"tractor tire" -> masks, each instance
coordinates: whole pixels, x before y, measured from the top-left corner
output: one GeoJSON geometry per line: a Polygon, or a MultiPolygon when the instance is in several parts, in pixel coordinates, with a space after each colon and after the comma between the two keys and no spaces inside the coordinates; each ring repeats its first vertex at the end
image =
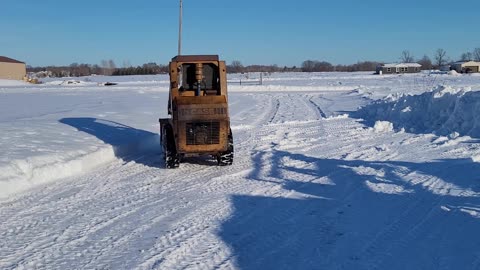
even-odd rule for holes
{"type": "Polygon", "coordinates": [[[231,130],[229,132],[228,140],[228,144],[227,151],[223,152],[217,156],[217,162],[219,166],[225,166],[232,165],[233,163],[234,153],[233,136],[231,130]]]}
{"type": "Polygon", "coordinates": [[[168,124],[167,124],[163,127],[162,136],[162,146],[163,150],[165,167],[168,168],[175,168],[179,167],[180,159],[180,158],[177,152],[174,139],[172,127],[168,124]]]}

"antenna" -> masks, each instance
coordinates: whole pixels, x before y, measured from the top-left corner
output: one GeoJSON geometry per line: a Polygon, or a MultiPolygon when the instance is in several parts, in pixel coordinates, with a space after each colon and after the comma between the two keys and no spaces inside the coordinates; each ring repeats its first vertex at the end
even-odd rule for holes
{"type": "Polygon", "coordinates": [[[183,0],[180,0],[180,5],[179,22],[179,30],[178,47],[178,55],[181,55],[181,51],[182,33],[182,23],[183,5],[183,0]]]}

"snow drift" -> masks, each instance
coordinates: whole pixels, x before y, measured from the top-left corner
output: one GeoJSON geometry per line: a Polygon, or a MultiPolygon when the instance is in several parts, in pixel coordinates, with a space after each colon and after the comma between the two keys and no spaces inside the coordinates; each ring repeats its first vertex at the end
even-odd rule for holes
{"type": "Polygon", "coordinates": [[[0,164],[0,198],[6,197],[12,194],[46,183],[52,182],[59,179],[75,176],[90,171],[96,167],[118,159],[129,161],[131,156],[150,151],[156,151],[160,150],[158,134],[152,133],[127,126],[116,122],[93,118],[64,118],[59,121],[63,124],[68,125],[82,132],[92,135],[102,142],[100,145],[89,149],[80,149],[75,151],[28,157],[24,159],[15,159],[5,164],[0,164]]]}
{"type": "Polygon", "coordinates": [[[372,126],[378,121],[388,121],[392,123],[396,129],[404,128],[406,131],[416,133],[434,133],[438,135],[448,135],[457,131],[461,136],[468,135],[472,137],[480,137],[480,91],[472,91],[470,87],[462,88],[453,88],[449,86],[438,86],[431,91],[419,95],[403,94],[390,95],[383,99],[372,104],[363,107],[351,116],[364,119],[365,123],[372,126]]]}

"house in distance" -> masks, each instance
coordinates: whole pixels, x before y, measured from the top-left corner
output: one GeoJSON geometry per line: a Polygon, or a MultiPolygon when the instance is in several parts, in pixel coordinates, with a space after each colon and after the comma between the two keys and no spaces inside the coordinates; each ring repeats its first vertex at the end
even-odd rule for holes
{"type": "Polygon", "coordinates": [[[421,71],[421,65],[417,63],[392,63],[390,64],[385,64],[377,66],[376,70],[376,74],[389,74],[408,73],[417,73],[421,71]]]}
{"type": "Polygon", "coordinates": [[[0,56],[0,79],[18,80],[22,80],[25,78],[26,74],[26,64],[23,62],[10,58],[4,56],[0,56]]]}
{"type": "Polygon", "coordinates": [[[480,62],[470,61],[459,61],[461,62],[456,62],[451,64],[450,67],[451,70],[454,70],[459,73],[476,73],[480,72],[480,62]]]}

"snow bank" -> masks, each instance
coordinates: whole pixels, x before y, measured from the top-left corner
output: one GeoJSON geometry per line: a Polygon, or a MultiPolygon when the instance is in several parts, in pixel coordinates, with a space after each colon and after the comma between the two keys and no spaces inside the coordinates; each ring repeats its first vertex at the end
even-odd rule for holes
{"type": "Polygon", "coordinates": [[[375,121],[387,121],[392,122],[396,129],[405,128],[406,131],[418,133],[435,133],[439,135],[447,135],[457,132],[462,136],[467,135],[474,137],[480,137],[480,92],[476,91],[472,91],[470,87],[460,88],[454,88],[447,86],[438,86],[431,91],[418,95],[403,94],[389,95],[384,99],[364,107],[352,115],[355,117],[362,118],[370,125],[374,125],[375,121]]]}
{"type": "Polygon", "coordinates": [[[14,86],[25,86],[29,85],[29,84],[23,81],[13,80],[0,79],[0,87],[5,86],[9,86],[7,87],[14,86]]]}
{"type": "Polygon", "coordinates": [[[454,70],[450,70],[448,73],[448,75],[458,76],[461,75],[454,70]]]}
{"type": "Polygon", "coordinates": [[[39,185],[55,181],[64,178],[75,176],[90,171],[99,166],[113,161],[117,159],[126,159],[125,157],[138,154],[140,152],[145,152],[160,149],[158,136],[152,136],[140,142],[119,146],[106,145],[92,152],[78,151],[67,153],[60,155],[49,155],[33,157],[22,160],[13,160],[10,164],[0,167],[0,198],[4,198],[12,194],[26,190],[39,185]]]}
{"type": "Polygon", "coordinates": [[[97,151],[89,153],[82,153],[81,151],[69,153],[65,153],[65,155],[51,156],[41,156],[29,158],[22,160],[14,160],[9,164],[0,168],[0,198],[6,197],[12,194],[26,190],[35,186],[54,181],[59,179],[81,174],[98,166],[114,160],[115,158],[114,149],[111,147],[106,147],[97,151]]]}
{"type": "MultiPolygon", "coordinates": [[[[90,171],[96,167],[116,160],[131,161],[145,153],[160,150],[158,134],[136,129],[114,122],[91,118],[65,118],[59,121],[67,127],[71,126],[70,131],[63,129],[54,129],[59,133],[65,133],[71,140],[70,145],[76,150],[64,151],[46,151],[30,145],[31,154],[23,158],[5,159],[0,159],[0,198],[4,198],[12,194],[23,191],[39,185],[82,174],[90,171]],[[89,139],[81,141],[82,136],[89,139]],[[35,154],[38,150],[41,154],[35,154]],[[84,136],[89,134],[93,136],[84,136]]],[[[37,140],[42,140],[46,144],[43,148],[53,147],[51,142],[37,134],[37,140]]]]}

